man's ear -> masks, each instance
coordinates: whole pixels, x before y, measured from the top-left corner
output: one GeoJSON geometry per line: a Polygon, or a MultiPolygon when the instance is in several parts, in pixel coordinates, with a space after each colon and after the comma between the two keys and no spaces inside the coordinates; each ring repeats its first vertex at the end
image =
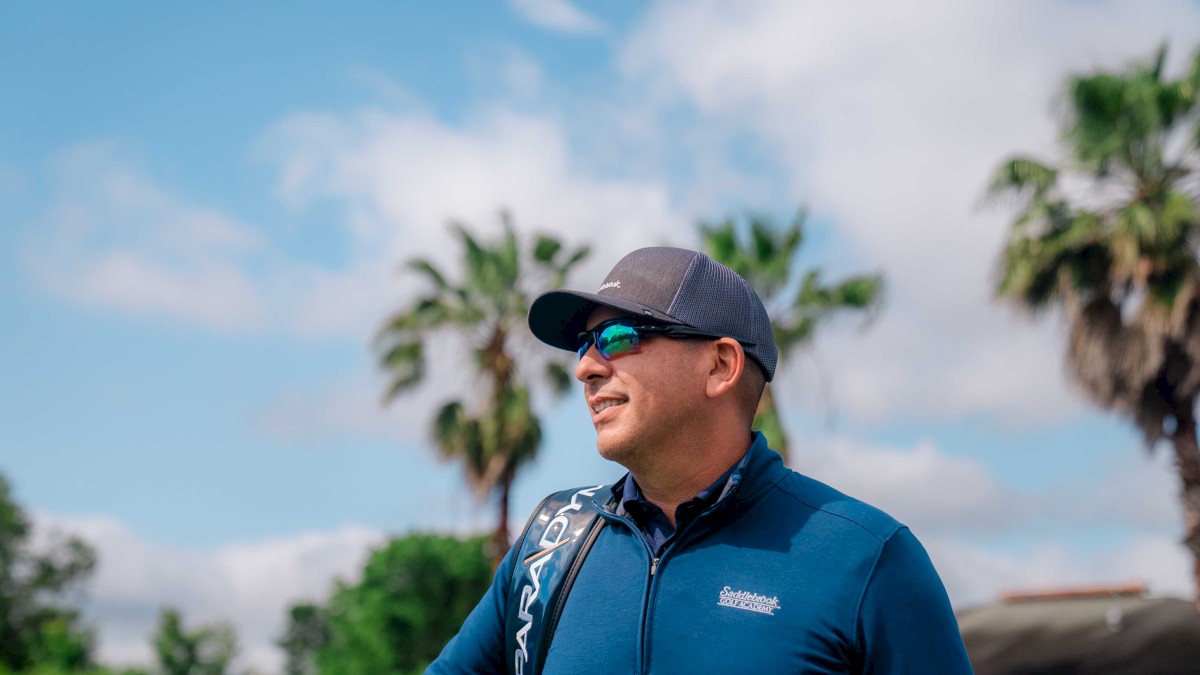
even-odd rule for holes
{"type": "Polygon", "coordinates": [[[706,382],[706,394],[710,399],[732,394],[742,376],[745,365],[745,355],[742,346],[735,340],[731,338],[719,338],[711,344],[713,358],[706,382]]]}

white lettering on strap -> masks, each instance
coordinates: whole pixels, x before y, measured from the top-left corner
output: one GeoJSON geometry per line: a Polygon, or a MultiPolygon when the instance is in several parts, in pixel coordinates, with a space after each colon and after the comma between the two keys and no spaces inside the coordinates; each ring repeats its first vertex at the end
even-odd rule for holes
{"type": "Polygon", "coordinates": [[[541,593],[540,576],[547,562],[554,557],[554,550],[568,541],[563,538],[570,524],[565,514],[570,511],[579,511],[582,507],[579,497],[592,497],[603,485],[580,490],[572,495],[570,502],[557,511],[555,517],[547,525],[537,544],[542,551],[526,559],[531,562],[529,569],[530,580],[522,587],[518,607],[518,618],[522,623],[514,636],[518,646],[514,654],[514,672],[518,675],[523,675],[524,667],[528,659],[527,636],[533,625],[534,618],[530,609],[541,593]]]}

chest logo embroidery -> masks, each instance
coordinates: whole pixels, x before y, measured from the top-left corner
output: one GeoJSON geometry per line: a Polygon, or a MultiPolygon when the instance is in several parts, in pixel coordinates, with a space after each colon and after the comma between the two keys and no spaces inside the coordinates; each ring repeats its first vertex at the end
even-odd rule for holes
{"type": "Polygon", "coordinates": [[[719,594],[718,605],[769,615],[774,615],[775,611],[780,609],[779,601],[777,596],[769,597],[745,591],[733,591],[729,586],[725,586],[719,594]]]}

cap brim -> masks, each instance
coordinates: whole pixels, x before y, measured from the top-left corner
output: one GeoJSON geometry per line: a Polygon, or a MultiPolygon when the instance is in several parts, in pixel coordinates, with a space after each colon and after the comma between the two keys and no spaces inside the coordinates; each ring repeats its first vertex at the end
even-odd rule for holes
{"type": "Polygon", "coordinates": [[[660,322],[674,324],[684,323],[664,313],[649,307],[627,300],[568,290],[557,290],[544,293],[532,302],[528,320],[531,332],[541,341],[553,347],[573,352],[578,344],[578,334],[585,330],[587,321],[593,311],[600,307],[606,307],[660,322]]]}

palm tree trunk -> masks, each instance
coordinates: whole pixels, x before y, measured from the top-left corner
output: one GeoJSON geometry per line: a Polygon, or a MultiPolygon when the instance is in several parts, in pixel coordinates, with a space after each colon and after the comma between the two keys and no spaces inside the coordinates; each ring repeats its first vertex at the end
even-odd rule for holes
{"type": "Polygon", "coordinates": [[[1182,541],[1192,554],[1196,609],[1200,613],[1200,446],[1197,439],[1197,431],[1193,398],[1184,408],[1186,412],[1177,422],[1175,431],[1171,438],[1175,456],[1177,469],[1181,483],[1181,498],[1183,509],[1185,533],[1182,541]]]}
{"type": "Polygon", "coordinates": [[[513,478],[513,471],[509,466],[503,472],[500,478],[500,486],[498,510],[498,521],[494,530],[491,545],[491,553],[493,565],[493,569],[497,569],[502,561],[510,546],[508,524],[510,495],[513,478]]]}

